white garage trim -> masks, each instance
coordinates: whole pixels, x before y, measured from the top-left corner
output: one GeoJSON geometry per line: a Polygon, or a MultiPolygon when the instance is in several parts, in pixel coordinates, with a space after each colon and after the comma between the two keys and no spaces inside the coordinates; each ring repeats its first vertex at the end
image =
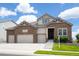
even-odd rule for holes
{"type": "Polygon", "coordinates": [[[38,43],[45,43],[46,41],[46,35],[41,34],[41,36],[39,33],[38,38],[38,43]]]}
{"type": "Polygon", "coordinates": [[[8,38],[9,38],[8,42],[10,43],[14,43],[15,41],[14,35],[9,35],[8,38]]]}
{"type": "Polygon", "coordinates": [[[33,43],[33,34],[28,34],[24,35],[17,35],[17,42],[20,43],[33,43]]]}

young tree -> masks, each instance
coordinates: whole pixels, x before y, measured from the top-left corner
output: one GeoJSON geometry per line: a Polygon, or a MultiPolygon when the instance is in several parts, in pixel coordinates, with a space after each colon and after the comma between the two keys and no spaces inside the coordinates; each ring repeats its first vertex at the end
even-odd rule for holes
{"type": "Polygon", "coordinates": [[[79,42],[79,34],[77,34],[76,37],[78,44],[79,42]]]}

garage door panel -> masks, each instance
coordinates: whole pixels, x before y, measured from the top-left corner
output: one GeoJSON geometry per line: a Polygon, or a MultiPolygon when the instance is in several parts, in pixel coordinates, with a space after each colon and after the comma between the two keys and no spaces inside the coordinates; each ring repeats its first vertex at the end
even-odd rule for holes
{"type": "Polygon", "coordinates": [[[44,35],[38,35],[38,43],[45,43],[46,41],[46,36],[44,35]]]}
{"type": "Polygon", "coordinates": [[[18,35],[17,38],[17,42],[20,43],[33,43],[33,35],[31,34],[27,35],[18,35]]]}
{"type": "Polygon", "coordinates": [[[14,35],[9,35],[8,38],[9,38],[8,42],[10,43],[14,43],[14,35]]]}

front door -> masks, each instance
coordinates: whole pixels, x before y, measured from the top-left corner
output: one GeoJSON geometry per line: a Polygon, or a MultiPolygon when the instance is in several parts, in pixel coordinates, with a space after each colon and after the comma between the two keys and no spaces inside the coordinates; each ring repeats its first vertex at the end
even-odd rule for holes
{"type": "Polygon", "coordinates": [[[54,28],[49,28],[48,31],[48,39],[51,40],[49,39],[54,39],[54,28]]]}

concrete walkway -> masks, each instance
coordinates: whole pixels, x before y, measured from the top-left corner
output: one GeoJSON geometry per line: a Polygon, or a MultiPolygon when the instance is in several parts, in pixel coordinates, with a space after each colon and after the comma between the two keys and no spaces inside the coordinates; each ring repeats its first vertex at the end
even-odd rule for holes
{"type": "Polygon", "coordinates": [[[54,45],[53,40],[49,40],[45,45],[44,49],[52,49],[53,47],[53,43],[54,45]]]}

